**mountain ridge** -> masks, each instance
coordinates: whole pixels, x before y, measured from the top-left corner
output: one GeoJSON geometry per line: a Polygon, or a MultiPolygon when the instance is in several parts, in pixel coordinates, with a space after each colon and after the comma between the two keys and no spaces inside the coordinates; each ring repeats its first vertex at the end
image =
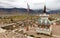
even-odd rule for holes
{"type": "MultiPolygon", "coordinates": [[[[0,13],[3,12],[11,13],[12,12],[17,12],[22,13],[23,12],[27,12],[27,9],[25,8],[0,8],[0,13]]],[[[29,9],[29,13],[43,13],[43,9],[33,10],[34,9],[29,9]]],[[[60,9],[56,10],[52,10],[47,12],[49,14],[60,13],[60,9]]]]}

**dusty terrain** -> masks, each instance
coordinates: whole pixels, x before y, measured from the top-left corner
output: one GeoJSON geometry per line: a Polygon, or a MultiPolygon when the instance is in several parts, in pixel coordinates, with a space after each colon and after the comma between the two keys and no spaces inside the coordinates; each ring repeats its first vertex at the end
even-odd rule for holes
{"type": "MultiPolygon", "coordinates": [[[[45,35],[41,34],[37,35],[36,32],[32,32],[28,31],[28,33],[27,31],[28,35],[34,35],[34,37],[38,37],[45,38],[60,38],[60,25],[55,25],[53,26],[52,37],[45,35]]],[[[17,33],[17,34],[10,31],[6,31],[8,32],[0,33],[0,38],[22,38],[20,37],[27,38],[23,36],[25,35],[21,34],[17,33]]],[[[33,30],[32,30],[30,31],[35,31],[33,30]]]]}
{"type": "MultiPolygon", "coordinates": [[[[32,34],[36,37],[35,38],[39,37],[42,38],[60,38],[60,25],[53,25],[52,37],[45,35],[42,34],[41,36],[41,34],[37,35],[36,32],[32,32],[28,31],[28,33],[27,31],[28,35],[32,34]]],[[[23,38],[21,37],[26,38],[23,34],[15,33],[11,31],[6,31],[8,32],[4,32],[0,33],[0,38],[23,38]]],[[[19,17],[19,19],[20,19],[20,18],[19,17]]],[[[32,29],[32,31],[33,31],[33,30],[32,29]]]]}

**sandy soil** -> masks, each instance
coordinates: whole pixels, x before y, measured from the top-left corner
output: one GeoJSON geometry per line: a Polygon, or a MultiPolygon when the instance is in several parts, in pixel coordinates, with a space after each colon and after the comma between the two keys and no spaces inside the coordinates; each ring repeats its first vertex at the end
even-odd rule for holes
{"type": "MultiPolygon", "coordinates": [[[[38,35],[36,34],[36,32],[31,32],[29,31],[29,32],[27,32],[30,35],[33,34],[35,37],[41,37],[41,38],[60,38],[60,25],[55,25],[53,27],[52,35],[53,37],[47,36],[42,34],[42,35],[40,34],[38,35]]],[[[11,35],[15,36],[15,34],[14,33],[9,33],[9,34],[7,34],[7,36],[6,36],[6,33],[0,33],[0,38],[11,38],[11,35]],[[8,37],[7,37],[8,36],[8,37]]],[[[17,37],[18,35],[16,35],[17,37]]],[[[12,37],[12,38],[14,38],[14,37],[12,37]]],[[[33,31],[33,30],[32,30],[33,31]]],[[[20,35],[21,36],[21,35],[20,35]]]]}

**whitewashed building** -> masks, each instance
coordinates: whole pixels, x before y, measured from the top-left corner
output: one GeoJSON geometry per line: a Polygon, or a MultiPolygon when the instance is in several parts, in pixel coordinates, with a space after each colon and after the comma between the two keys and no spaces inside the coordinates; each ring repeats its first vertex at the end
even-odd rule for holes
{"type": "Polygon", "coordinates": [[[51,35],[52,31],[52,27],[53,23],[47,18],[49,18],[49,14],[46,14],[46,6],[44,6],[44,10],[43,14],[38,15],[41,17],[38,19],[38,22],[39,26],[38,27],[40,28],[36,28],[36,30],[38,33],[42,33],[51,35]]]}

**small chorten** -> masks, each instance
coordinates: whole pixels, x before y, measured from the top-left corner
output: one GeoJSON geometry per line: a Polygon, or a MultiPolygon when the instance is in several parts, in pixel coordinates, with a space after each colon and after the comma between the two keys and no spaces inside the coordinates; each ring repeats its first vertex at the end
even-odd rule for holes
{"type": "Polygon", "coordinates": [[[44,5],[44,7],[43,14],[38,15],[41,17],[38,19],[38,23],[42,25],[51,25],[52,24],[50,20],[48,19],[49,15],[47,14],[46,13],[46,5],[44,5]]]}
{"type": "Polygon", "coordinates": [[[39,33],[42,33],[50,35],[52,34],[52,23],[49,19],[48,20],[49,16],[50,15],[46,14],[46,5],[44,5],[44,7],[43,14],[38,15],[41,17],[38,19],[38,23],[39,25],[37,29],[36,27],[36,31],[39,33]]]}

